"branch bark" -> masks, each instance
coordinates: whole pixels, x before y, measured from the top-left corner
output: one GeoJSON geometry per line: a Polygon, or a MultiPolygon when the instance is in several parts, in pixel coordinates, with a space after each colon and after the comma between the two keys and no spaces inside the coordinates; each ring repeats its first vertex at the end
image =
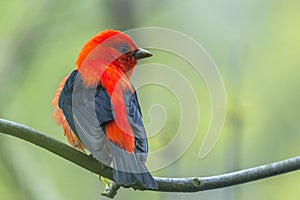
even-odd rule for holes
{"type": "MultiPolygon", "coordinates": [[[[238,171],[214,176],[206,177],[173,178],[169,178],[155,177],[159,187],[156,191],[169,192],[194,192],[222,188],[240,184],[286,173],[300,169],[300,156],[256,167],[238,171]]],[[[41,147],[87,170],[104,177],[113,180],[112,169],[102,164],[92,157],[81,152],[59,141],[33,129],[18,123],[10,121],[4,119],[0,119],[0,132],[9,135],[14,136],[41,147]]],[[[146,189],[136,186],[131,187],[135,189],[144,190],[146,189]]]]}

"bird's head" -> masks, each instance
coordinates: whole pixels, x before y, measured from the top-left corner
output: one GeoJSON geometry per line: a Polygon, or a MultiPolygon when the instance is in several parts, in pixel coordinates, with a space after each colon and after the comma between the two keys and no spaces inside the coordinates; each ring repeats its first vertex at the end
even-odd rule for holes
{"type": "Polygon", "coordinates": [[[91,74],[91,72],[98,74],[103,72],[108,65],[113,65],[119,68],[126,74],[128,73],[130,77],[131,75],[130,71],[134,71],[133,70],[138,60],[144,58],[152,56],[150,52],[144,49],[138,47],[135,43],[129,36],[122,32],[113,30],[108,30],[101,32],[86,43],[82,49],[78,57],[76,64],[79,71],[88,71],[89,77],[91,74]]]}

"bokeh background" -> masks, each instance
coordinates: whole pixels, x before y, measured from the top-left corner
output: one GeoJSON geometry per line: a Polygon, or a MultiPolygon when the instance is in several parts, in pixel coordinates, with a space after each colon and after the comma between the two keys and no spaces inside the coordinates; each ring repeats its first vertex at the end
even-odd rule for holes
{"type": "MultiPolygon", "coordinates": [[[[205,85],[201,79],[193,80],[194,76],[187,73],[187,78],[199,85],[199,104],[201,111],[201,119],[197,136],[183,156],[171,165],[152,173],[157,176],[181,177],[214,175],[255,166],[299,155],[300,83],[299,75],[300,71],[300,11],[300,2],[296,0],[268,0],[262,1],[254,0],[202,1],[194,0],[186,1],[172,0],[158,1],[120,0],[84,1],[26,0],[1,0],[0,5],[0,117],[27,125],[65,142],[62,130],[52,119],[52,108],[50,103],[62,78],[72,70],[77,56],[84,43],[98,32],[107,29],[127,30],[138,27],[156,26],[173,29],[185,33],[204,46],[218,66],[226,87],[227,101],[227,114],[224,129],[219,141],[211,153],[203,160],[198,159],[198,152],[208,126],[211,108],[210,101],[205,85]]],[[[25,200],[104,199],[99,195],[103,190],[103,186],[95,175],[38,147],[21,140],[0,134],[0,200],[25,200]]],[[[134,191],[130,189],[120,189],[116,199],[232,199],[298,199],[300,195],[300,172],[291,173],[233,187],[191,194],[148,192],[134,191]]],[[[140,101],[144,115],[145,125],[151,121],[147,113],[151,105],[159,103],[165,106],[168,114],[166,123],[158,136],[150,139],[151,149],[158,148],[172,139],[180,121],[178,103],[172,94],[159,87],[143,87],[139,92],[140,101]]],[[[158,50],[153,58],[140,62],[167,62],[169,66],[184,71],[186,63],[158,50]]],[[[161,118],[153,113],[152,118],[161,118]]]]}

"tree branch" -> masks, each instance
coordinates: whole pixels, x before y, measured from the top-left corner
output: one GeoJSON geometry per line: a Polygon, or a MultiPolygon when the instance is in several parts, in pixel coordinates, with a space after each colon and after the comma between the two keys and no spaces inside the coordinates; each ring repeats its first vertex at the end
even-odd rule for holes
{"type": "MultiPolygon", "coordinates": [[[[158,183],[158,187],[157,191],[172,192],[195,192],[226,187],[257,180],[293,171],[300,169],[300,156],[269,164],[247,169],[225,174],[207,177],[176,178],[167,178],[155,177],[155,179],[158,183]]],[[[26,126],[17,123],[2,119],[0,119],[0,132],[17,137],[37,145],[87,170],[104,177],[113,180],[112,169],[103,165],[91,156],[89,156],[57,140],[26,126]]],[[[134,189],[144,190],[144,188],[133,186],[134,189]]]]}

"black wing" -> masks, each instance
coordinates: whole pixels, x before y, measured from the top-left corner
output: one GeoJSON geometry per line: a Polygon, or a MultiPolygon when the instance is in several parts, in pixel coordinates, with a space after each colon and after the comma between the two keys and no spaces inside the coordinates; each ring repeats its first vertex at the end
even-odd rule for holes
{"type": "Polygon", "coordinates": [[[110,148],[112,152],[112,156],[114,168],[114,180],[119,183],[123,185],[128,186],[138,183],[147,188],[156,189],[158,186],[156,182],[148,171],[145,165],[146,160],[148,151],[148,144],[145,129],[142,120],[142,116],[140,108],[138,101],[136,92],[132,94],[128,91],[124,93],[124,99],[126,106],[127,111],[128,121],[134,133],[135,139],[135,147],[134,154],[128,152],[121,148],[116,145],[109,142],[110,148]]]}
{"type": "Polygon", "coordinates": [[[69,125],[73,131],[84,145],[84,147],[90,151],[94,157],[104,164],[108,166],[111,164],[111,156],[109,153],[107,145],[107,139],[103,128],[101,125],[106,121],[114,120],[113,119],[111,107],[109,100],[107,100],[106,95],[108,96],[105,90],[101,90],[101,88],[91,89],[87,89],[84,85],[83,81],[80,75],[76,69],[70,75],[66,82],[59,99],[59,106],[62,110],[69,125]],[[98,109],[102,113],[100,121],[103,123],[99,123],[99,115],[95,111],[96,104],[98,109]],[[97,98],[95,101],[95,93],[99,90],[97,98]]]}

